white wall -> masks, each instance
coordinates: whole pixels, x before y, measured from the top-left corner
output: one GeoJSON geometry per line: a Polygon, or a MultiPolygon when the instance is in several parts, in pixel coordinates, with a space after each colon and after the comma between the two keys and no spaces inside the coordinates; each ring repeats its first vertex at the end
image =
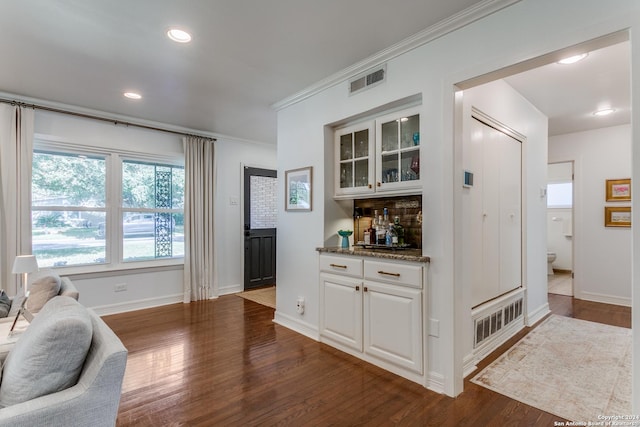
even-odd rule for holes
{"type": "MultiPolygon", "coordinates": [[[[429,384],[455,396],[462,390],[463,362],[466,321],[462,281],[456,266],[460,267],[460,213],[454,209],[454,201],[460,201],[460,178],[455,174],[462,170],[461,158],[454,148],[454,84],[569,46],[623,29],[636,28],[640,31],[638,3],[630,0],[616,0],[607,3],[596,0],[524,0],[509,7],[387,61],[387,79],[385,83],[353,96],[348,96],[347,81],[332,86],[283,106],[278,113],[278,171],[307,166],[314,167],[314,210],[309,213],[279,211],[278,233],[278,285],[276,321],[314,337],[318,335],[318,255],[314,248],[323,244],[328,226],[324,216],[340,219],[340,207],[332,199],[332,177],[325,176],[325,162],[330,160],[329,152],[331,138],[326,135],[326,126],[408,96],[421,95],[421,163],[423,170],[423,253],[431,257],[427,292],[429,317],[440,322],[439,337],[430,336],[427,344],[429,384]],[[294,301],[298,295],[307,299],[305,315],[296,315],[294,301]]],[[[527,255],[534,271],[525,273],[530,287],[540,280],[546,263],[546,233],[530,233],[528,239],[535,252],[527,255]]],[[[527,205],[526,218],[544,229],[546,219],[542,199],[538,205],[527,205]]],[[[524,176],[528,182],[526,199],[534,200],[544,183],[527,169],[524,176]]],[[[544,306],[545,291],[538,290],[530,294],[530,307],[544,306]]],[[[541,156],[542,150],[527,154],[532,161],[541,156]]],[[[634,52],[640,52],[640,46],[634,45],[634,52]]],[[[635,76],[640,68],[632,68],[635,76]]]]}
{"type": "Polygon", "coordinates": [[[244,261],[243,205],[243,182],[244,166],[257,167],[267,169],[276,169],[276,153],[275,146],[264,144],[218,139],[215,146],[216,170],[215,222],[216,247],[217,281],[217,295],[243,291],[244,261]]]}
{"type": "MultiPolygon", "coordinates": [[[[215,227],[217,275],[214,279],[214,296],[242,290],[243,266],[242,201],[242,164],[275,169],[276,149],[270,145],[222,138],[216,141],[215,227]],[[239,201],[237,205],[231,203],[232,198],[239,201]]],[[[183,289],[183,265],[170,267],[81,273],[72,267],[58,270],[61,275],[70,275],[80,292],[80,300],[84,305],[94,308],[100,314],[114,313],[182,301],[183,289]],[[114,284],[127,283],[127,291],[114,293],[114,284]]],[[[183,143],[180,135],[131,127],[117,126],[104,122],[37,110],[35,120],[35,132],[39,138],[94,147],[98,147],[183,158],[183,143]]]]}
{"type": "Polygon", "coordinates": [[[631,174],[631,125],[624,125],[583,132],[551,137],[549,143],[549,162],[574,161],[574,272],[574,293],[576,298],[623,305],[631,305],[631,240],[632,236],[630,228],[604,227],[604,206],[630,206],[629,202],[605,202],[605,179],[629,178],[631,174]]]}

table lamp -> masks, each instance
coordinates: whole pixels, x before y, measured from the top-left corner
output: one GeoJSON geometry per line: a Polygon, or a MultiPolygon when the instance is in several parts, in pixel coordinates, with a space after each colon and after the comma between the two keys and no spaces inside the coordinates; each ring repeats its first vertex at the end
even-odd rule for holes
{"type": "Polygon", "coordinates": [[[22,282],[21,284],[24,290],[25,296],[28,295],[27,283],[28,274],[32,272],[38,271],[38,266],[36,258],[34,255],[20,255],[15,258],[12,271],[13,274],[22,274],[22,282]]]}
{"type": "Polygon", "coordinates": [[[18,319],[22,314],[30,323],[34,316],[27,310],[25,305],[29,294],[27,288],[28,278],[28,274],[32,272],[38,271],[38,266],[36,258],[34,255],[20,255],[15,258],[12,270],[12,274],[22,274],[22,282],[21,284],[24,290],[25,297],[22,301],[21,306],[12,324],[9,334],[13,333],[15,327],[18,319]]]}

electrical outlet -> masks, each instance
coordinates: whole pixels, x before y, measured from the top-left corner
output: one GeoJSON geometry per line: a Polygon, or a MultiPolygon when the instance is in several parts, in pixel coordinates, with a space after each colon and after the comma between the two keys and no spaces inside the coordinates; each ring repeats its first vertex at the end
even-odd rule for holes
{"type": "Polygon", "coordinates": [[[119,292],[126,291],[127,289],[127,284],[125,283],[114,284],[114,290],[115,292],[119,292]]]}
{"type": "Polygon", "coordinates": [[[304,298],[303,297],[299,297],[296,302],[296,310],[298,314],[304,314],[305,302],[304,298]]]}

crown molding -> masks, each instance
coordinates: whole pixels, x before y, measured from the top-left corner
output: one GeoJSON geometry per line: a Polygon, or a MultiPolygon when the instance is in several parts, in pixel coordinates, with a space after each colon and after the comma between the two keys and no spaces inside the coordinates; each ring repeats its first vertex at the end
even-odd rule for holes
{"type": "Polygon", "coordinates": [[[373,55],[322,80],[291,96],[271,105],[277,111],[300,102],[350,78],[423,45],[516,3],[522,0],[485,0],[470,7],[456,14],[405,39],[400,42],[373,55]]]}

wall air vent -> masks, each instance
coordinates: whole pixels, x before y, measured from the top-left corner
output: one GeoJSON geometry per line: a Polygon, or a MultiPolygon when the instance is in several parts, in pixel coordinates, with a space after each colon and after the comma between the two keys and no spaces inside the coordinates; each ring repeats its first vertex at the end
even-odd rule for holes
{"type": "Polygon", "coordinates": [[[523,313],[523,299],[520,298],[502,307],[501,307],[489,315],[475,320],[475,331],[474,348],[476,348],[487,339],[497,333],[504,327],[521,317],[523,313]]]}
{"type": "Polygon", "coordinates": [[[382,66],[369,70],[363,74],[358,75],[349,81],[349,94],[353,94],[362,90],[370,88],[376,85],[381,83],[385,80],[386,74],[386,65],[382,65],[382,66]]]}

